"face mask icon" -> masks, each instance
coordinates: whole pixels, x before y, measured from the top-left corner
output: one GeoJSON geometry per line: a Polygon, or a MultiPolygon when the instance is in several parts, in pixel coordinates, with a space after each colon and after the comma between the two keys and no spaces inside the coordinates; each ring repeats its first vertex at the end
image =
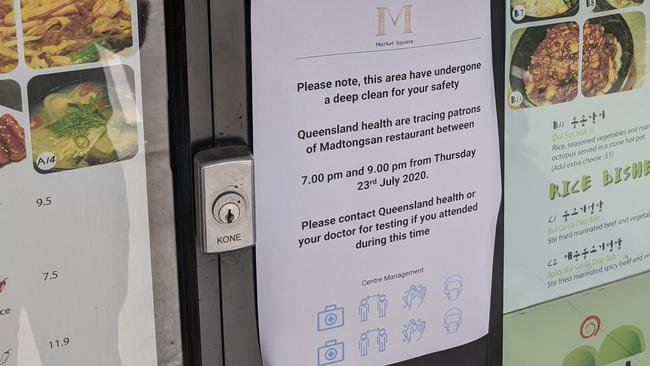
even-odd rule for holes
{"type": "Polygon", "coordinates": [[[453,301],[458,300],[461,295],[463,288],[463,280],[462,276],[458,275],[451,275],[445,282],[445,294],[449,301],[453,301]]]}
{"type": "Polygon", "coordinates": [[[448,311],[447,312],[444,317],[444,326],[448,334],[452,334],[457,333],[462,323],[462,312],[459,308],[455,308],[448,311]]]}

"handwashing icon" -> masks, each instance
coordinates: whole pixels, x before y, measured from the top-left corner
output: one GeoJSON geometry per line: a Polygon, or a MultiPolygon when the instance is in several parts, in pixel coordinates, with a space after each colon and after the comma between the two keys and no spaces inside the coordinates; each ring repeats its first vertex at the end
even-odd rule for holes
{"type": "Polygon", "coordinates": [[[420,319],[414,320],[416,319],[411,319],[408,323],[404,325],[402,332],[403,337],[403,341],[410,344],[410,343],[419,341],[422,337],[426,329],[426,321],[420,319]]]}
{"type": "Polygon", "coordinates": [[[422,304],[426,296],[427,291],[426,287],[421,284],[417,285],[411,285],[407,291],[405,291],[405,296],[401,297],[404,303],[404,308],[410,310],[414,308],[419,308],[422,304]]]}

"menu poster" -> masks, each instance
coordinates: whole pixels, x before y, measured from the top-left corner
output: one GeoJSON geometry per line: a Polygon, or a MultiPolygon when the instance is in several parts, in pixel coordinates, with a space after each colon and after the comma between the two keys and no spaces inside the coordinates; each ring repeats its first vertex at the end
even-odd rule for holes
{"type": "Polygon", "coordinates": [[[68,365],[143,366],[157,364],[156,357],[144,149],[141,85],[136,2],[127,0],[102,1],[98,0],[0,0],[0,219],[2,230],[0,262],[0,366],[68,365]]]}
{"type": "Polygon", "coordinates": [[[488,333],[493,249],[500,198],[500,174],[497,127],[493,90],[490,13],[489,2],[481,0],[388,2],[331,0],[252,0],[252,20],[254,147],[256,157],[257,265],[260,341],[265,366],[385,365],[456,347],[478,339],[488,333]]]}
{"type": "Polygon", "coordinates": [[[646,16],[650,4],[643,0],[534,1],[524,0],[507,0],[507,37],[505,143],[505,313],[511,312],[641,273],[650,269],[650,224],[650,197],[647,193],[650,188],[650,110],[648,86],[646,80],[648,30],[646,16]]]}

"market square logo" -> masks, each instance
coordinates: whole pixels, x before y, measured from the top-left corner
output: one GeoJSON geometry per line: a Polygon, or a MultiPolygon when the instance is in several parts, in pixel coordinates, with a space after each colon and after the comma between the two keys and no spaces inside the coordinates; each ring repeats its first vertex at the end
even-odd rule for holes
{"type": "Polygon", "coordinates": [[[389,24],[393,24],[391,29],[395,29],[400,27],[400,22],[402,25],[402,33],[407,34],[413,33],[412,22],[412,13],[413,5],[404,5],[399,10],[396,17],[389,7],[377,7],[378,15],[378,31],[377,36],[387,36],[387,24],[386,20],[390,18],[389,24]]]}

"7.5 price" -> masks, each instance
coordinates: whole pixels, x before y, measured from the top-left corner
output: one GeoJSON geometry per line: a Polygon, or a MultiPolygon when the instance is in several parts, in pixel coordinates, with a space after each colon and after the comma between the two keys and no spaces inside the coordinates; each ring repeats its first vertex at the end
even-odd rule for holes
{"type": "Polygon", "coordinates": [[[53,271],[46,272],[42,272],[43,280],[44,281],[50,281],[55,280],[59,278],[59,273],[57,270],[53,270],[53,271]]]}
{"type": "Polygon", "coordinates": [[[43,207],[47,207],[53,204],[53,200],[51,196],[45,196],[47,197],[37,198],[35,202],[36,206],[36,207],[40,208],[43,207]]]}

